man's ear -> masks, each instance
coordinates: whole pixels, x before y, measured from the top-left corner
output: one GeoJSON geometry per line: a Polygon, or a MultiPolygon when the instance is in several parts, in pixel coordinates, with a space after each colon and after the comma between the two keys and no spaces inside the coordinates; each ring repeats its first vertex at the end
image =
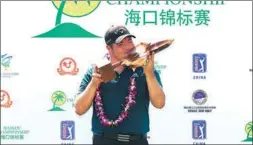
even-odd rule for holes
{"type": "Polygon", "coordinates": [[[106,45],[106,49],[110,52],[113,48],[112,49],[112,45],[106,45]]]}
{"type": "Polygon", "coordinates": [[[109,51],[111,48],[111,46],[107,45],[106,44],[106,49],[109,51]]]}

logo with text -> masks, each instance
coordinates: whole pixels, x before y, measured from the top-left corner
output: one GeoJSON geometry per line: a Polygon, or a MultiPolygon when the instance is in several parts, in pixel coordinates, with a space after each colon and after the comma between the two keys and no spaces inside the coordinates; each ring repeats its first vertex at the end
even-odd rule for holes
{"type": "Polygon", "coordinates": [[[1,140],[24,140],[26,135],[29,134],[30,131],[28,130],[22,129],[22,126],[5,126],[1,127],[1,140]]]}
{"type": "Polygon", "coordinates": [[[78,70],[76,62],[73,58],[67,57],[65,58],[64,58],[60,61],[59,68],[58,67],[57,72],[61,75],[75,75],[79,72],[79,68],[78,70]]]}
{"type": "Polygon", "coordinates": [[[63,106],[66,102],[68,103],[72,103],[72,107],[74,107],[74,103],[73,99],[69,98],[67,98],[66,94],[62,91],[56,91],[52,94],[51,98],[52,104],[53,102],[53,107],[49,110],[47,111],[66,111],[59,106],[63,106]]]}
{"type": "Polygon", "coordinates": [[[251,144],[253,140],[252,139],[252,132],[253,126],[252,125],[252,121],[250,122],[248,122],[245,127],[245,132],[247,135],[246,139],[242,141],[245,142],[251,142],[251,144]]]}
{"type": "Polygon", "coordinates": [[[8,92],[4,90],[1,90],[1,107],[8,108],[10,108],[13,102],[11,100],[10,96],[8,92]]]}
{"type": "MultiPolygon", "coordinates": [[[[203,140],[207,139],[206,126],[206,121],[204,120],[193,120],[192,123],[192,138],[195,140],[203,140]]],[[[203,142],[196,141],[192,144],[205,144],[205,142],[201,141],[203,142]]]]}
{"type": "Polygon", "coordinates": [[[75,140],[75,122],[73,121],[61,121],[61,139],[64,140],[75,140]]]}
{"type": "Polygon", "coordinates": [[[161,73],[162,75],[162,71],[165,70],[167,66],[165,65],[159,64],[156,60],[154,63],[154,67],[160,75],[161,73]]]}
{"type": "Polygon", "coordinates": [[[203,74],[207,72],[207,58],[206,54],[202,53],[194,53],[192,59],[193,57],[192,61],[193,71],[194,73],[198,73],[200,75],[195,75],[194,74],[193,79],[206,79],[206,76],[204,75],[203,74]]]}
{"type": "Polygon", "coordinates": [[[208,97],[207,93],[203,90],[199,89],[199,90],[194,91],[192,95],[192,100],[195,104],[197,106],[184,106],[184,109],[188,110],[189,114],[190,112],[193,113],[209,113],[213,111],[213,109],[216,109],[216,106],[204,106],[204,105],[207,101],[208,97]]]}
{"type": "Polygon", "coordinates": [[[19,75],[20,74],[16,72],[12,72],[10,68],[11,61],[13,57],[14,56],[11,56],[7,54],[3,54],[2,56],[1,54],[1,77],[5,77],[10,78],[10,77],[19,75]]]}
{"type": "Polygon", "coordinates": [[[100,0],[96,1],[88,0],[84,1],[78,0],[69,1],[65,0],[59,1],[61,0],[52,0],[52,2],[54,6],[57,10],[57,16],[56,14],[55,24],[54,28],[36,36],[33,37],[36,38],[65,38],[70,37],[89,38],[102,38],[86,30],[80,26],[74,23],[68,22],[62,22],[62,17],[63,15],[71,17],[78,18],[86,16],[90,14],[95,11],[98,6],[99,6],[101,2],[100,0]]]}

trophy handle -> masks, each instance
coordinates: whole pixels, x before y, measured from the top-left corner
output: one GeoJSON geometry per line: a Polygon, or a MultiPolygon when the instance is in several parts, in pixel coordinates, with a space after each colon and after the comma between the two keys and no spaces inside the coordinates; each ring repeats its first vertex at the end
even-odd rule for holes
{"type": "Polygon", "coordinates": [[[112,80],[116,78],[116,74],[113,67],[111,63],[109,63],[105,65],[98,68],[101,75],[101,77],[104,82],[104,83],[108,83],[107,82],[112,80]]]}

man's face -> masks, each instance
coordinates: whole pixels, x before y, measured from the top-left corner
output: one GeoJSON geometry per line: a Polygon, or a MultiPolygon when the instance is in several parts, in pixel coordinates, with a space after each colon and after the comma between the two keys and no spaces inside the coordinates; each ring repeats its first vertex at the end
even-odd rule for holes
{"type": "Polygon", "coordinates": [[[119,44],[114,44],[112,45],[111,54],[112,55],[119,60],[121,60],[127,57],[127,53],[135,47],[134,43],[133,42],[131,37],[126,37],[126,38],[122,40],[119,44]]]}

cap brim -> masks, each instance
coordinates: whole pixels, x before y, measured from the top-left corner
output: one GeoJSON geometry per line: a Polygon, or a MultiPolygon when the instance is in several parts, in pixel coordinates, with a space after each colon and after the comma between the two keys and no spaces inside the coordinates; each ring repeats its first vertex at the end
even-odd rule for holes
{"type": "Polygon", "coordinates": [[[116,44],[121,42],[124,38],[129,37],[137,38],[133,35],[131,34],[126,34],[124,35],[123,35],[117,38],[115,42],[116,44]]]}

